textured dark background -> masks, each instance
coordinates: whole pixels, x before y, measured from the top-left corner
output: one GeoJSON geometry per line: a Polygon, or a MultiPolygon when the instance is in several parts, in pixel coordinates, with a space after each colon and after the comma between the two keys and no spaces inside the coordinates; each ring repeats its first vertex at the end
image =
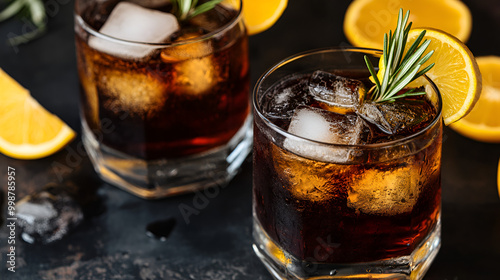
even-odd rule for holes
{"type": "MultiPolygon", "coordinates": [[[[4,223],[0,229],[0,279],[272,279],[251,249],[251,165],[248,159],[241,172],[232,182],[186,223],[178,209],[181,204],[192,206],[196,195],[187,195],[156,201],[145,201],[99,181],[100,211],[88,218],[67,237],[50,245],[29,245],[18,239],[16,245],[17,264],[15,273],[6,271],[7,229],[4,223]],[[145,227],[150,222],[174,217],[177,222],[169,238],[164,243],[145,235],[145,227]]],[[[496,268],[500,262],[500,202],[496,186],[496,170],[500,153],[500,145],[478,143],[445,128],[445,141],[443,147],[443,221],[442,248],[425,279],[430,280],[498,279],[496,268]]],[[[48,33],[41,38],[26,45],[14,48],[4,44],[10,33],[21,34],[23,29],[29,28],[25,21],[19,19],[0,24],[0,66],[28,89],[45,108],[59,116],[75,130],[80,132],[78,106],[78,85],[74,55],[72,0],[51,0],[48,33]]],[[[309,49],[347,44],[342,29],[343,15],[350,1],[330,0],[290,0],[289,6],[277,24],[264,33],[251,37],[250,46],[253,83],[272,64],[292,54],[309,49]]],[[[0,189],[6,190],[8,165],[16,168],[17,189],[15,194],[20,198],[50,182],[58,182],[58,176],[53,169],[53,164],[58,163],[67,166],[63,175],[83,184],[94,184],[95,176],[86,157],[76,152],[81,142],[79,138],[64,150],[46,159],[34,161],[19,161],[0,155],[0,189]]],[[[475,55],[500,55],[500,3],[496,0],[466,0],[473,14],[474,26],[468,45],[475,55]]],[[[5,219],[5,202],[0,211],[5,219]]]]}

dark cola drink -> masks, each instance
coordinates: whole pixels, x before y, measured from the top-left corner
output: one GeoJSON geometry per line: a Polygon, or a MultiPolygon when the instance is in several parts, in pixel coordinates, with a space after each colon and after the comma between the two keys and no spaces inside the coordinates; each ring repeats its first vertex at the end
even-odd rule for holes
{"type": "MultiPolygon", "coordinates": [[[[129,184],[133,186],[133,192],[142,196],[163,196],[168,188],[189,185],[191,190],[202,187],[204,173],[225,172],[229,164],[222,156],[231,154],[240,143],[246,143],[233,158],[246,157],[250,141],[247,134],[250,111],[249,100],[249,75],[247,34],[240,18],[240,8],[221,4],[213,9],[186,21],[179,21],[175,27],[164,27],[163,22],[171,19],[172,5],[167,1],[132,1],[123,5],[122,1],[79,1],[76,6],[76,39],[78,70],[81,86],[81,97],[84,140],[98,170],[108,170],[100,174],[106,180],[130,190],[129,184]],[[151,43],[135,43],[140,39],[118,40],[109,37],[128,36],[128,30],[139,38],[147,38],[149,32],[158,32],[158,36],[152,38],[151,43]],[[142,193],[143,189],[153,189],[157,188],[156,194],[142,193]],[[111,27],[117,21],[118,28],[111,27]],[[206,154],[216,154],[212,158],[206,154]],[[153,21],[157,16],[158,24],[153,21]]],[[[217,178],[229,178],[234,175],[227,172],[217,178]]]]}
{"type": "MultiPolygon", "coordinates": [[[[419,279],[416,274],[423,274],[439,247],[441,191],[440,169],[442,140],[441,133],[440,106],[432,89],[428,88],[430,94],[413,97],[391,103],[375,103],[365,99],[367,90],[372,84],[368,79],[369,73],[361,68],[351,70],[305,71],[273,78],[272,73],[267,79],[275,79],[266,86],[261,82],[257,87],[255,101],[256,114],[254,138],[254,224],[255,250],[273,272],[294,279],[303,279],[328,275],[370,277],[378,273],[396,277],[383,279],[419,279]],[[418,262],[427,264],[418,271],[410,267],[418,262]],[[324,87],[335,85],[330,93],[326,93],[324,87]]],[[[333,57],[339,53],[328,54],[333,57]]]]}

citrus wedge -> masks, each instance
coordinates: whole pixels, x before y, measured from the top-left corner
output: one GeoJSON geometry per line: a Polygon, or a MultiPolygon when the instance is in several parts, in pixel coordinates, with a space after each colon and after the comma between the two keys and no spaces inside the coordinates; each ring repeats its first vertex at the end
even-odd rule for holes
{"type": "Polygon", "coordinates": [[[45,109],[34,99],[30,96],[29,92],[20,85],[3,71],[0,69],[0,101],[0,152],[8,156],[19,159],[36,159],[51,155],[63,147],[75,137],[75,132],[57,117],[51,114],[45,109]]]}
{"type": "Polygon", "coordinates": [[[392,29],[395,22],[397,22],[398,12],[400,8],[411,11],[409,21],[413,22],[413,27],[431,27],[446,31],[464,42],[468,40],[471,32],[472,22],[471,14],[467,6],[459,0],[420,0],[416,1],[412,0],[386,1],[372,0],[354,0],[347,9],[344,21],[344,32],[347,38],[354,46],[361,47],[383,49],[383,43],[384,33],[392,29]]]}
{"type": "Polygon", "coordinates": [[[266,30],[270,28],[280,17],[287,6],[289,0],[243,0],[243,11],[242,11],[245,24],[247,28],[249,35],[257,34],[266,30]]]}
{"type": "MultiPolygon", "coordinates": [[[[442,114],[445,125],[455,122],[469,113],[479,98],[481,92],[482,82],[480,70],[474,57],[468,48],[459,40],[453,36],[440,30],[430,28],[426,28],[426,34],[424,38],[432,40],[425,53],[431,50],[435,51],[429,60],[423,65],[421,69],[434,62],[435,66],[431,69],[426,74],[437,86],[442,96],[443,102],[443,107],[442,114]]],[[[412,29],[408,35],[407,49],[413,43],[424,29],[412,29]]],[[[410,86],[418,86],[419,80],[415,80],[410,86]]]]}
{"type": "Polygon", "coordinates": [[[488,56],[484,57],[479,57],[476,59],[482,75],[482,91],[481,96],[476,104],[470,113],[462,119],[450,126],[453,129],[463,135],[472,139],[485,142],[500,143],[500,119],[499,115],[500,109],[500,57],[496,56],[488,56]]]}

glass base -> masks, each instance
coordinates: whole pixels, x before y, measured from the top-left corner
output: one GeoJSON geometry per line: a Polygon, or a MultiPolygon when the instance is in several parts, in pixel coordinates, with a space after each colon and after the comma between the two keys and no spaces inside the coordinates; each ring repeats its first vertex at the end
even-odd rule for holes
{"type": "Polygon", "coordinates": [[[441,224],[439,215],[438,221],[435,227],[429,234],[427,238],[410,255],[394,258],[371,262],[347,264],[330,264],[310,262],[299,260],[280,248],[276,243],[269,238],[255,217],[254,216],[253,231],[254,240],[253,249],[257,255],[275,279],[290,279],[299,280],[312,279],[316,280],[325,279],[352,279],[365,280],[369,279],[414,280],[418,280],[422,279],[439,251],[441,241],[440,237],[441,233],[441,224]]]}
{"type": "Polygon", "coordinates": [[[251,150],[253,133],[251,127],[253,116],[249,115],[243,126],[231,140],[224,146],[196,155],[173,160],[167,159],[148,161],[136,158],[108,147],[98,142],[86,123],[82,122],[82,134],[83,142],[95,169],[99,176],[106,182],[121,188],[137,196],[147,199],[156,199],[194,191],[215,186],[224,186],[236,175],[241,165],[251,150]]]}

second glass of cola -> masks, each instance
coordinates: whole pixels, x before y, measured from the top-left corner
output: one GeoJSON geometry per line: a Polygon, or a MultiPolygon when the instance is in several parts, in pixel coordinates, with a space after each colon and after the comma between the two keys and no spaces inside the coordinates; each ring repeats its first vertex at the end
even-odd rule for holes
{"type": "Polygon", "coordinates": [[[91,1],[77,0],[75,7],[75,24],[78,70],[81,86],[82,120],[84,144],[97,171],[104,180],[144,198],[157,198],[195,190],[201,188],[224,184],[234,176],[251,147],[248,46],[245,27],[241,18],[241,1],[229,1],[219,4],[213,9],[185,21],[178,21],[170,12],[173,8],[169,1],[91,1]]]}

